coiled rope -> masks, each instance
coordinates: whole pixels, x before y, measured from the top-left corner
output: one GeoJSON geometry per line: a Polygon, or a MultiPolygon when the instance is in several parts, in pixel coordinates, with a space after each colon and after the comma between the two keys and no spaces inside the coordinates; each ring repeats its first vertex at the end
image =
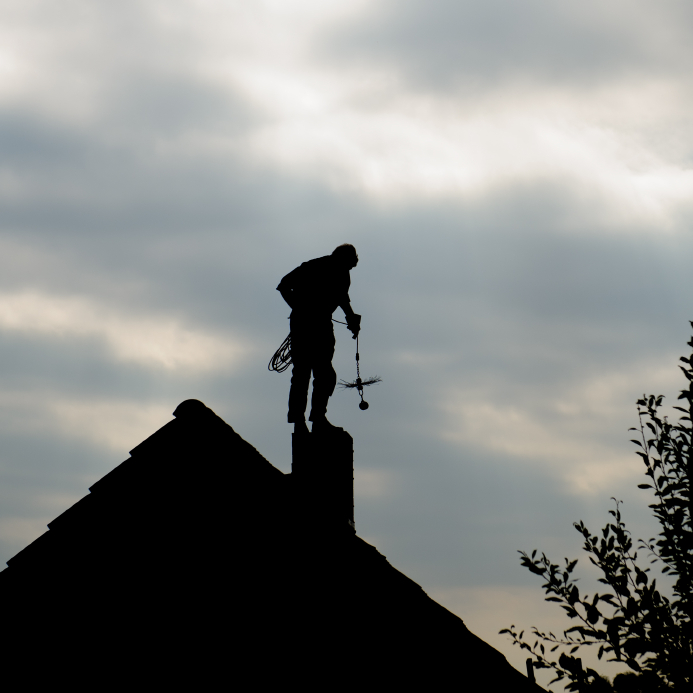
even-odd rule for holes
{"type": "Polygon", "coordinates": [[[279,348],[272,357],[268,365],[268,371],[281,373],[288,369],[292,362],[291,351],[291,332],[289,334],[279,348]]]}

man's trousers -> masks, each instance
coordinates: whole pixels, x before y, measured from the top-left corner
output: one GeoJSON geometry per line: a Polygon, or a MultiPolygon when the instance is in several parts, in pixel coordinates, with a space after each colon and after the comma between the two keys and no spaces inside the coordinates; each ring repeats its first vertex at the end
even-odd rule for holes
{"type": "Polygon", "coordinates": [[[328,401],[335,389],[337,378],[332,362],[335,346],[335,338],[331,318],[316,320],[299,319],[291,316],[291,354],[293,366],[289,399],[288,422],[293,423],[304,420],[311,374],[313,375],[310,421],[314,421],[325,417],[328,401]]]}

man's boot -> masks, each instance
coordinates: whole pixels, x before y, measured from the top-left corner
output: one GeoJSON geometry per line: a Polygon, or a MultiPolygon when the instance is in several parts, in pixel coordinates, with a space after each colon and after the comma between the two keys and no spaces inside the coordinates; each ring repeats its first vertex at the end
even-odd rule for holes
{"type": "Polygon", "coordinates": [[[312,422],[312,433],[328,433],[340,431],[344,430],[343,428],[335,426],[328,421],[325,415],[317,417],[311,417],[312,422]]]}
{"type": "Polygon", "coordinates": [[[294,435],[298,435],[300,436],[304,435],[308,435],[310,432],[307,426],[305,419],[301,419],[300,421],[296,421],[294,427],[294,435]]]}

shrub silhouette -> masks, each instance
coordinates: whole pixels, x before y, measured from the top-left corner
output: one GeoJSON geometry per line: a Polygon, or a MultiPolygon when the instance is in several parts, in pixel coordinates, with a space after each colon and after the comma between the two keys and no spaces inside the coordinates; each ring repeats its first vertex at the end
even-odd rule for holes
{"type": "MultiPolygon", "coordinates": [[[[545,580],[542,586],[548,601],[557,603],[576,624],[564,631],[561,637],[532,628],[534,644],[526,642],[524,630],[518,633],[514,625],[499,632],[509,634],[514,643],[534,655],[534,669],[549,668],[556,674],[551,683],[566,679],[568,691],[614,690],[621,691],[689,691],[693,661],[692,589],[693,563],[693,541],[691,483],[693,464],[693,357],[680,358],[687,385],[678,398],[685,406],[674,407],[682,413],[675,425],[660,414],[663,396],[645,395],[637,401],[639,421],[639,438],[633,441],[644,464],[648,482],[637,486],[653,493],[654,501],[650,506],[659,526],[659,536],[638,541],[638,547],[662,573],[675,578],[669,597],[660,592],[649,567],[642,567],[629,532],[621,517],[621,502],[613,498],[616,507],[608,513],[613,517],[598,535],[593,535],[582,521],[573,524],[584,539],[583,548],[603,575],[598,581],[609,588],[605,593],[581,594],[573,574],[578,561],[566,559],[563,566],[551,562],[543,552],[538,559],[536,549],[530,554],[520,550],[522,565],[545,580]],[[604,688],[604,678],[591,668],[583,670],[581,659],[573,656],[581,647],[598,646],[598,659],[623,662],[635,673],[616,676],[613,688],[604,688]]],[[[693,338],[687,344],[693,348],[693,338]]]]}

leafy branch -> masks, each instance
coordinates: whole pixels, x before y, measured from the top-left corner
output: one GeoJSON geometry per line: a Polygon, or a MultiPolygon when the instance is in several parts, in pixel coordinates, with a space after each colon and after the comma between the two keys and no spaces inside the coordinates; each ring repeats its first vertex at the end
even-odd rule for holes
{"type": "MultiPolygon", "coordinates": [[[[532,628],[535,641],[531,646],[525,639],[525,631],[516,632],[515,626],[499,631],[510,635],[514,644],[534,655],[534,668],[551,668],[556,676],[550,684],[567,679],[569,691],[586,691],[602,677],[592,669],[583,670],[581,659],[572,656],[583,647],[598,646],[598,660],[623,662],[638,675],[646,690],[688,690],[693,662],[693,542],[691,480],[693,469],[693,355],[681,358],[681,369],[687,380],[687,386],[678,396],[687,406],[674,407],[682,413],[676,425],[660,414],[663,396],[645,395],[637,401],[639,424],[639,438],[631,441],[639,448],[636,453],[643,461],[648,482],[637,486],[654,494],[654,502],[649,506],[660,527],[658,537],[638,541],[638,548],[650,558],[650,566],[659,564],[660,573],[675,578],[670,597],[663,595],[650,575],[650,567],[641,567],[630,533],[622,519],[621,502],[613,498],[616,507],[608,513],[613,517],[596,536],[581,521],[573,524],[583,538],[583,548],[590,560],[601,572],[600,583],[606,586],[606,592],[581,595],[573,573],[578,561],[565,559],[565,565],[554,564],[543,554],[520,552],[522,565],[531,572],[542,577],[546,601],[557,603],[576,624],[564,631],[561,637],[532,628]]],[[[693,338],[687,344],[693,348],[693,338]]]]}

